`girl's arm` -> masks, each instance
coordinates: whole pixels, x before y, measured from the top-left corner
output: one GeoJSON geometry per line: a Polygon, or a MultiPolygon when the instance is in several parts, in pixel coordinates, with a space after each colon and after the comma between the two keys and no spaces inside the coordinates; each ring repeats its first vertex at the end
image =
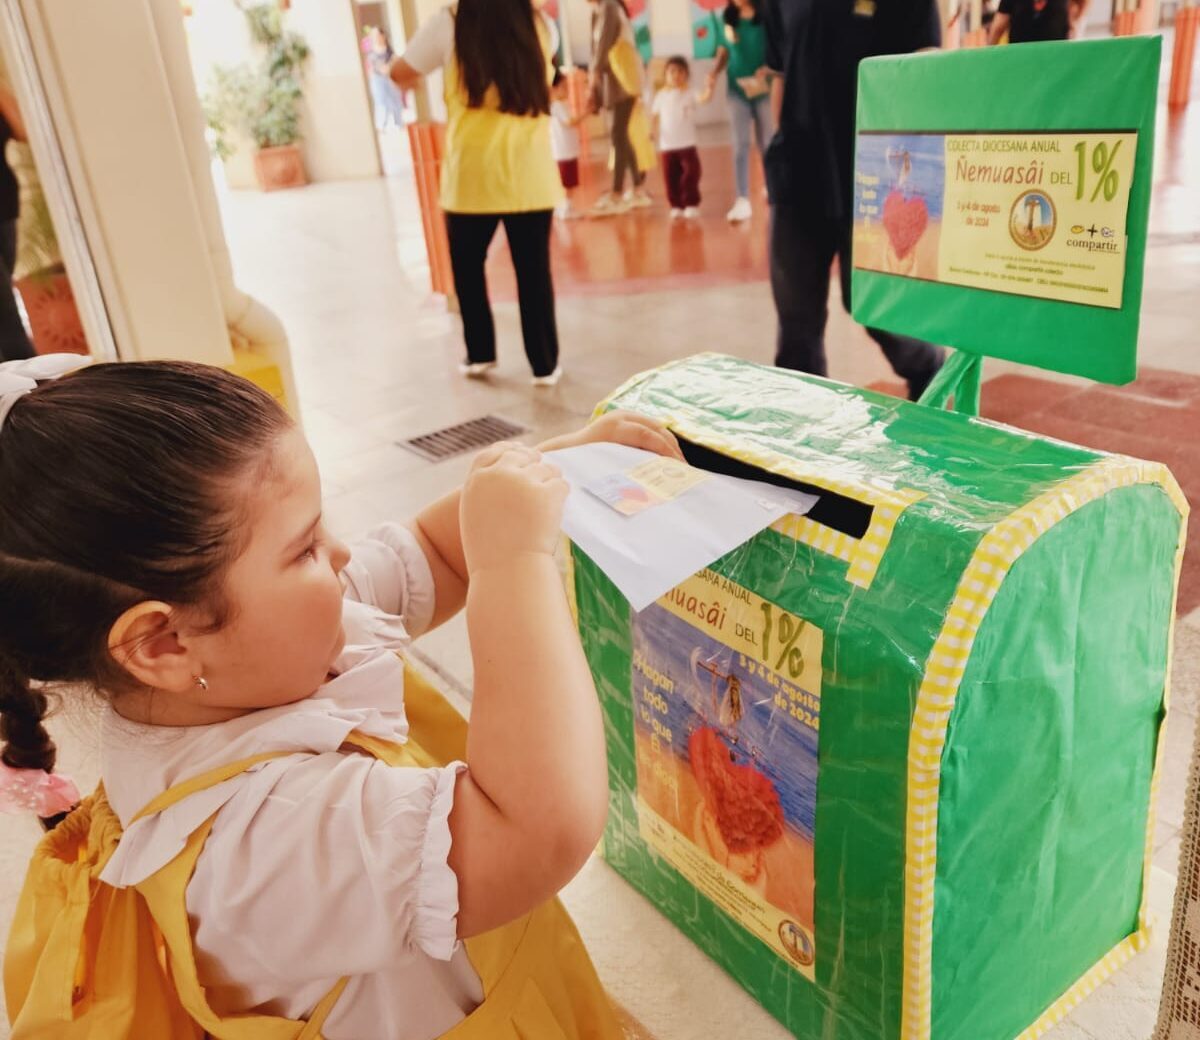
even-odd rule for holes
{"type": "MultiPolygon", "coordinates": [[[[460,522],[461,490],[456,490],[426,508],[409,525],[430,564],[435,586],[435,607],[430,629],[442,624],[461,610],[467,599],[468,572],[464,554],[460,522]]],[[[660,423],[632,413],[612,411],[580,431],[549,440],[539,446],[539,451],[550,451],[593,442],[606,441],[640,448],[670,457],[683,459],[676,440],[660,423]]]]}
{"type": "Polygon", "coordinates": [[[452,839],[448,862],[458,881],[458,936],[465,939],[519,918],[555,894],[582,866],[600,838],[607,812],[608,796],[603,722],[591,676],[553,557],[568,485],[533,449],[503,444],[478,459],[462,495],[463,542],[471,581],[467,609],[475,682],[467,750],[468,769],[457,780],[449,823],[452,839]]]}
{"type": "Polygon", "coordinates": [[[443,9],[421,27],[409,42],[404,54],[393,58],[387,66],[387,75],[403,92],[417,88],[421,78],[446,64],[453,52],[454,40],[454,18],[448,9],[443,9]]]}
{"type": "Polygon", "coordinates": [[[423,75],[410,66],[403,56],[392,59],[387,69],[387,76],[403,91],[409,91],[415,89],[423,75]]]}

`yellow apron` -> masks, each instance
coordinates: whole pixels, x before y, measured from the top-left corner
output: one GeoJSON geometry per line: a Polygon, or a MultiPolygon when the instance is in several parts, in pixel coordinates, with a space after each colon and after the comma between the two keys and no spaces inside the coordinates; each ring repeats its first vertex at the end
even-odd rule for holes
{"type": "MultiPolygon", "coordinates": [[[[629,40],[622,38],[612,47],[609,57],[610,67],[614,76],[625,91],[636,100],[628,128],[629,136],[639,171],[645,173],[656,165],[656,156],[651,133],[651,125],[642,100],[643,66],[635,45],[629,40]]],[[[610,149],[608,166],[611,170],[614,164],[614,155],[610,149]]]]}
{"type": "MultiPolygon", "coordinates": [[[[499,94],[494,84],[487,89],[481,107],[470,108],[455,55],[444,67],[444,97],[447,109],[447,126],[441,176],[441,206],[445,212],[465,214],[518,213],[553,209],[565,196],[551,149],[550,115],[520,116],[499,111],[499,94]]],[[[543,20],[536,16],[537,32],[545,50],[551,45],[543,20]]],[[[553,77],[552,57],[548,55],[546,68],[548,83],[553,77]]]]}
{"type": "MultiPolygon", "coordinates": [[[[38,845],[18,904],[5,957],[4,982],[13,1040],[108,1040],[158,1038],[181,1040],[320,1040],[320,1030],[346,984],[342,978],[304,1022],[251,1013],[220,1017],[211,1008],[198,978],[186,905],[186,889],[215,816],[193,833],[179,856],[133,888],[115,889],[98,879],[121,837],[121,828],[100,787],[38,845]]],[[[623,1033],[572,922],[556,899],[524,918],[466,943],[468,955],[483,984],[485,1001],[441,1040],[620,1040],[623,1033]]],[[[406,673],[405,705],[410,725],[410,742],[402,746],[353,732],[346,742],[395,767],[429,767],[464,758],[466,723],[440,695],[410,668],[406,673]]],[[[266,753],[223,766],[171,788],[147,805],[134,819],[155,812],[286,752],[266,753]]]]}

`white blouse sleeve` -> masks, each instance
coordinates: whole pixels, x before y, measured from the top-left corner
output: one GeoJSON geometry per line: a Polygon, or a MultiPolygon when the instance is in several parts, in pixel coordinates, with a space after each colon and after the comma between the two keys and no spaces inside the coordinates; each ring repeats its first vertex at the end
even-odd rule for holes
{"type": "Polygon", "coordinates": [[[283,982],[372,973],[418,950],[437,960],[449,960],[457,948],[458,882],[447,862],[451,839],[448,821],[457,774],[466,768],[460,762],[440,769],[393,768],[362,755],[336,752],[306,757],[287,768],[266,793],[249,784],[220,810],[187,891],[187,908],[195,923],[195,939],[203,976],[217,982],[246,962],[267,966],[283,982]]]}
{"type": "Polygon", "coordinates": [[[449,8],[443,8],[419,28],[400,57],[415,71],[423,75],[428,75],[449,63],[453,55],[454,45],[454,17],[449,8]]]}
{"type": "Polygon", "coordinates": [[[429,562],[412,532],[399,523],[388,523],[372,529],[362,541],[351,545],[351,558],[343,573],[345,585],[345,598],[376,607],[388,614],[401,617],[409,636],[418,636],[429,628],[435,608],[435,585],[429,562]]]}

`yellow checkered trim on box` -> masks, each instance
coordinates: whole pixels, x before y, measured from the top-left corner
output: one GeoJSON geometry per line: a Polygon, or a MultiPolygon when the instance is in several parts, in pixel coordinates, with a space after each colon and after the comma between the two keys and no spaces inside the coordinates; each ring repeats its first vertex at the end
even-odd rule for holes
{"type": "Polygon", "coordinates": [[[808,545],[849,564],[852,560],[858,543],[857,539],[812,520],[805,516],[787,515],[771,525],[772,529],[785,536],[808,545]]]}
{"type": "Polygon", "coordinates": [[[847,579],[850,583],[867,589],[873,580],[892,536],[896,524],[905,508],[924,497],[924,493],[909,488],[892,493],[894,501],[877,504],[874,508],[868,529],[856,545],[850,564],[847,579]]]}
{"type": "MultiPolygon", "coordinates": [[[[1138,484],[1158,484],[1185,519],[1189,508],[1170,472],[1162,465],[1114,456],[1103,459],[1014,512],[985,535],[965,571],[929,659],[919,692],[911,728],[908,763],[902,1040],[929,1040],[931,1027],[932,947],[940,768],[949,721],[974,640],[991,603],[1013,564],[1039,537],[1072,512],[1118,488],[1138,484]]],[[[1137,931],[1091,969],[1020,1038],[1033,1038],[1057,1021],[1146,941],[1146,884],[1137,931]]],[[[1148,873],[1153,829],[1153,796],[1157,790],[1159,768],[1155,763],[1146,851],[1148,873]]],[[[1182,556],[1184,531],[1182,526],[1176,561],[1176,588],[1182,556]]]]}
{"type": "Polygon", "coordinates": [[[1036,1040],[1060,1022],[1102,983],[1148,945],[1148,931],[1141,929],[1127,937],[1087,972],[1032,1025],[1018,1036],[1017,1040],[1036,1040]]]}

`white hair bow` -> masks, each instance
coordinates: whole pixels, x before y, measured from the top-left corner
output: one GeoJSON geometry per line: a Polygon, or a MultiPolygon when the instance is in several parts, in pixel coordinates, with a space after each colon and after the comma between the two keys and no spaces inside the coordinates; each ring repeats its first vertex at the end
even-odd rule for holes
{"type": "Polygon", "coordinates": [[[36,356],[28,359],[0,363],[0,426],[1,428],[10,410],[21,397],[35,389],[39,382],[51,380],[90,364],[92,359],[88,356],[72,353],[56,353],[36,356]]]}

